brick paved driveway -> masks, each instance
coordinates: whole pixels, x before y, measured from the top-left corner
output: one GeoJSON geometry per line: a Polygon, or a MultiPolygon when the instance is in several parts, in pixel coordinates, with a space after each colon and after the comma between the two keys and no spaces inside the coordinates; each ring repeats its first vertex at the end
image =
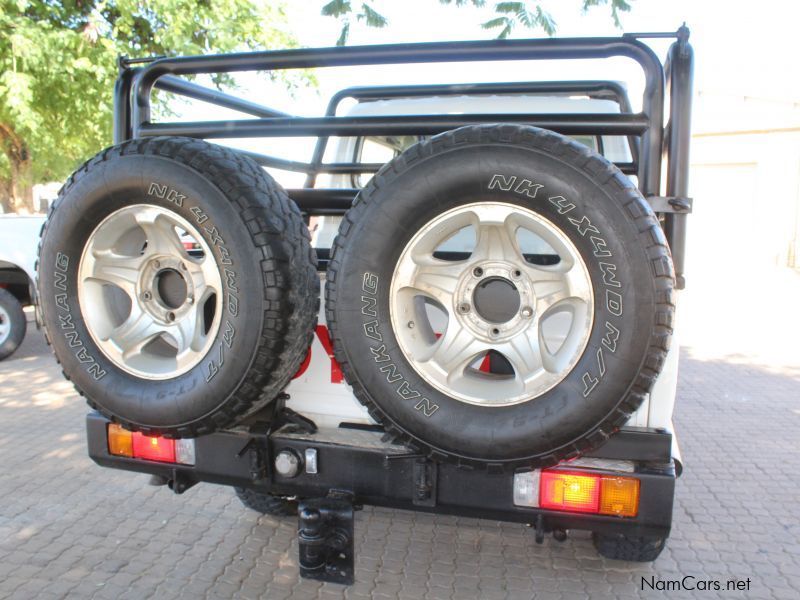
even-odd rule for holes
{"type": "MultiPolygon", "coordinates": [[[[634,565],[599,559],[586,534],[575,534],[562,544],[549,540],[538,547],[531,532],[520,525],[368,508],[357,515],[357,583],[350,588],[299,580],[296,559],[295,520],[263,517],[243,508],[228,488],[202,484],[181,496],[146,485],[147,476],[101,469],[86,458],[83,423],[86,407],[62,378],[39,333],[32,328],[23,348],[11,359],[0,363],[0,597],[39,598],[168,598],[172,597],[313,598],[590,598],[639,596],[642,577],[670,580],[693,574],[699,579],[751,578],[750,591],[718,595],[737,598],[800,598],[800,366],[797,349],[797,300],[800,296],[800,278],[790,274],[781,279],[790,294],[776,294],[770,309],[754,320],[744,320],[738,301],[724,307],[707,302],[719,288],[711,281],[698,281],[695,298],[685,303],[682,371],[676,422],[686,469],[678,484],[673,533],[666,551],[654,564],[634,565]],[[786,340],[785,350],[775,346],[774,340],[786,340]],[[779,317],[794,314],[794,322],[779,317]]],[[[680,597],[674,592],[649,592],[653,597],[680,597]]],[[[698,597],[718,597],[716,592],[695,592],[698,597]]]]}

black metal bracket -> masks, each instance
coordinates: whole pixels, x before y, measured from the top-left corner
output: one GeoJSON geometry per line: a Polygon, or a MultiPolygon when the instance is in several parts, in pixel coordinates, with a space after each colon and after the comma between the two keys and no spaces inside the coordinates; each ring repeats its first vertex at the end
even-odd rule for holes
{"type": "Polygon", "coordinates": [[[538,514],[534,525],[535,533],[535,542],[538,544],[542,544],[546,533],[544,522],[544,517],[542,514],[538,514]]]}
{"type": "Polygon", "coordinates": [[[271,467],[271,459],[268,439],[271,434],[287,425],[291,425],[295,431],[308,434],[316,433],[318,429],[313,421],[286,407],[285,403],[289,398],[288,394],[283,393],[273,402],[270,413],[267,417],[268,421],[259,420],[250,426],[249,431],[251,436],[243,447],[235,455],[240,459],[248,454],[250,463],[250,475],[253,482],[262,481],[270,477],[271,467]]]}
{"type": "Polygon", "coordinates": [[[668,196],[658,196],[653,195],[645,197],[654,212],[661,213],[670,213],[691,214],[693,205],[693,199],[688,197],[668,196]]]}
{"type": "Polygon", "coordinates": [[[352,500],[345,497],[328,497],[307,500],[300,504],[298,514],[299,564],[301,577],[327,582],[349,585],[354,582],[354,521],[352,500]]]}
{"type": "Polygon", "coordinates": [[[292,425],[296,432],[310,434],[316,433],[318,429],[315,423],[310,419],[285,406],[286,401],[291,398],[287,393],[281,393],[272,404],[273,408],[270,420],[270,425],[267,434],[277,431],[287,425],[292,425]]]}
{"type": "Polygon", "coordinates": [[[247,454],[249,458],[250,479],[254,482],[266,480],[269,476],[270,459],[267,438],[268,431],[257,432],[251,429],[251,433],[261,434],[249,438],[247,442],[238,452],[236,456],[239,460],[247,454]]]}
{"type": "Polygon", "coordinates": [[[414,487],[412,500],[414,505],[432,507],[436,506],[437,496],[437,464],[425,458],[418,458],[413,465],[413,483],[414,487]]]}
{"type": "Polygon", "coordinates": [[[178,469],[172,469],[171,477],[167,479],[166,483],[171,490],[177,495],[180,495],[198,483],[198,481],[189,476],[185,473],[178,469]]]}

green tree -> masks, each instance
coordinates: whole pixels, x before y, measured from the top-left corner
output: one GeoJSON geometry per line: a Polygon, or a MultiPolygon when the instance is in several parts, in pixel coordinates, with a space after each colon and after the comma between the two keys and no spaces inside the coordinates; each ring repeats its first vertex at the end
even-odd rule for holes
{"type": "MultiPolygon", "coordinates": [[[[543,8],[540,2],[533,0],[494,2],[491,7],[493,15],[480,25],[487,30],[496,31],[499,39],[506,39],[517,26],[533,30],[540,29],[548,35],[554,35],[556,31],[556,23],[550,13],[543,8]]],[[[354,2],[350,0],[331,0],[322,7],[321,15],[333,17],[340,22],[340,35],[336,45],[345,45],[349,36],[351,26],[355,23],[363,23],[371,27],[382,28],[389,24],[388,19],[380,13],[381,0],[354,2]]],[[[616,25],[620,26],[619,13],[629,11],[631,7],[628,0],[580,0],[583,12],[595,6],[606,5],[610,7],[612,19],[616,25]]],[[[487,7],[487,0],[439,0],[440,4],[451,5],[458,7],[470,5],[479,8],[487,7]]]]}
{"type": "Polygon", "coordinates": [[[117,72],[116,59],[119,54],[136,56],[220,52],[254,49],[294,47],[297,43],[286,27],[287,20],[282,3],[246,0],[0,0],[0,201],[6,211],[32,210],[31,187],[36,182],[63,179],[80,161],[110,141],[112,93],[117,72]]]}

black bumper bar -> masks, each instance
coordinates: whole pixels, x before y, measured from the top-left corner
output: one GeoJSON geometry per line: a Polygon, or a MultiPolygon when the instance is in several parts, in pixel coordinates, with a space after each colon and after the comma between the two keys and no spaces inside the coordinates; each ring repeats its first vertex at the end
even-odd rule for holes
{"type": "Polygon", "coordinates": [[[451,464],[434,463],[411,453],[406,447],[382,443],[380,433],[353,429],[321,430],[315,434],[294,433],[286,427],[270,435],[242,429],[212,434],[195,439],[196,465],[188,466],[111,456],[107,448],[107,420],[96,413],[87,415],[87,437],[90,457],[101,466],[159,475],[169,481],[172,489],[179,493],[200,482],[247,487],[274,494],[312,498],[345,493],[355,503],[514,522],[535,524],[546,531],[576,529],[632,535],[667,536],[670,530],[675,480],[674,466],[669,457],[670,435],[649,430],[624,430],[594,454],[609,459],[637,460],[634,476],[641,480],[639,514],[633,518],[568,513],[513,505],[514,474],[461,469],[451,464]],[[310,448],[316,451],[317,473],[307,473],[303,468],[294,478],[282,477],[271,468],[273,457],[283,450],[293,451],[301,459],[310,448]]]}

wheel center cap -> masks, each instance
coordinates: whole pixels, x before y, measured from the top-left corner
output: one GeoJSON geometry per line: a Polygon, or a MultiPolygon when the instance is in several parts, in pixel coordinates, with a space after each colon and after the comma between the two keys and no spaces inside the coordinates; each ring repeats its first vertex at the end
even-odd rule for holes
{"type": "Polygon", "coordinates": [[[480,316],[487,321],[493,323],[506,323],[517,315],[520,308],[520,295],[515,285],[510,281],[502,277],[489,277],[476,286],[473,295],[473,305],[480,316]]]}
{"type": "Polygon", "coordinates": [[[180,273],[174,269],[167,268],[159,271],[156,275],[155,287],[161,300],[165,306],[172,309],[176,309],[183,305],[186,300],[188,291],[186,282],[180,273]]]}

